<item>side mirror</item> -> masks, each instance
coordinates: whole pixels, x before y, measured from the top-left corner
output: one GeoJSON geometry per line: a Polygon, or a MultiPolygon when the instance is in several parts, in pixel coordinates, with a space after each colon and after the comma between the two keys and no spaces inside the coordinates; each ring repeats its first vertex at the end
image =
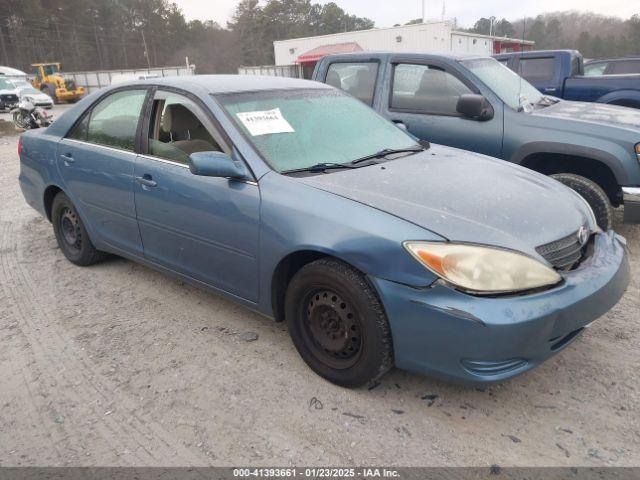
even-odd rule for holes
{"type": "Polygon", "coordinates": [[[202,176],[231,178],[236,179],[245,179],[249,176],[243,163],[235,160],[230,156],[225,153],[217,151],[193,152],[189,157],[188,165],[192,174],[202,176]]]}
{"type": "Polygon", "coordinates": [[[482,121],[486,121],[492,119],[494,115],[494,110],[492,106],[484,96],[477,94],[464,94],[459,97],[456,108],[457,112],[466,117],[482,121]]]}

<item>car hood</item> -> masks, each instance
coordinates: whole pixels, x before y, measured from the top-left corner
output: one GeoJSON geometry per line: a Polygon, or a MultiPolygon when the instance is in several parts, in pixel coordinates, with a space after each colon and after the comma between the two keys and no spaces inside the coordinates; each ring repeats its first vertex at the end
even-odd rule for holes
{"type": "Polygon", "coordinates": [[[568,101],[561,101],[556,104],[533,111],[532,115],[537,116],[567,119],[583,123],[587,123],[596,124],[602,126],[613,126],[632,130],[636,131],[640,130],[640,110],[632,108],[604,104],[568,101]]]}
{"type": "Polygon", "coordinates": [[[503,247],[521,251],[541,259],[534,248],[559,239],[578,231],[581,226],[586,225],[593,229],[588,208],[583,200],[562,184],[535,172],[500,160],[453,148],[433,145],[431,150],[370,166],[299,178],[305,184],[361,203],[409,221],[451,241],[470,242],[503,247]]]}

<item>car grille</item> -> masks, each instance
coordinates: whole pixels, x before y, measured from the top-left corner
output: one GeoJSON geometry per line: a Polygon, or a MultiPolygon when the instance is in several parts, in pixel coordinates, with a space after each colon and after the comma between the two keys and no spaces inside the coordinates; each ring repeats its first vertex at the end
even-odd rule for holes
{"type": "Polygon", "coordinates": [[[583,259],[586,243],[582,245],[577,232],[573,233],[560,239],[537,247],[536,251],[557,269],[562,270],[570,270],[578,264],[583,259]]]}
{"type": "Polygon", "coordinates": [[[0,96],[0,101],[1,101],[5,103],[13,103],[18,102],[18,96],[14,94],[3,94],[1,95],[0,96]]]}

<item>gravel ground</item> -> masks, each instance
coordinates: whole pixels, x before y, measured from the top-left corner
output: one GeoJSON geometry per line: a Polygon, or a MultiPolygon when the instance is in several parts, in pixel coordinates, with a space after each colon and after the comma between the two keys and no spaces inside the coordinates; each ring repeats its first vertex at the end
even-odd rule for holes
{"type": "Polygon", "coordinates": [[[15,136],[0,138],[0,439],[0,463],[4,466],[29,465],[171,466],[186,465],[307,465],[484,466],[494,464],[505,466],[640,466],[640,354],[640,226],[617,225],[619,232],[628,238],[632,255],[632,284],[622,301],[567,349],[530,373],[483,391],[454,386],[394,370],[374,389],[344,390],[316,377],[299,358],[284,327],[225,300],[118,257],[91,268],[75,268],[57,249],[51,226],[24,202],[16,180],[19,170],[15,136]]]}

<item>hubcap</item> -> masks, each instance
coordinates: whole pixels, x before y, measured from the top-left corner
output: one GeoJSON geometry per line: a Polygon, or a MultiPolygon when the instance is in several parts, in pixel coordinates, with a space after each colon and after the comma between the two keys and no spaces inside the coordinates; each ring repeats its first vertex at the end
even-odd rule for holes
{"type": "Polygon", "coordinates": [[[306,329],[312,341],[315,353],[324,361],[335,368],[347,368],[357,362],[362,346],[362,335],[360,323],[357,313],[345,299],[333,291],[327,290],[317,290],[307,296],[305,322],[306,329]]]}
{"type": "Polygon", "coordinates": [[[80,250],[81,247],[82,237],[79,220],[76,214],[69,207],[64,207],[60,217],[60,230],[63,238],[68,247],[75,250],[80,250]]]}

